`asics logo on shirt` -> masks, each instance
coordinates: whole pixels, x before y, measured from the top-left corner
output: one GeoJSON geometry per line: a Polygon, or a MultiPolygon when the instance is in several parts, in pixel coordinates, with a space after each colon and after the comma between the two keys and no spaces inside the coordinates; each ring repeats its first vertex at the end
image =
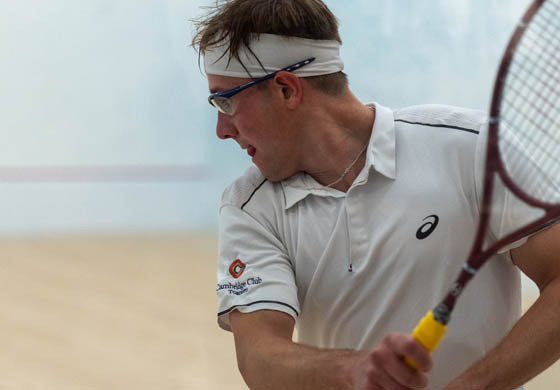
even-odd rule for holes
{"type": "Polygon", "coordinates": [[[420,240],[424,240],[425,239],[433,233],[437,226],[439,222],[439,217],[436,215],[431,215],[423,219],[423,221],[427,221],[417,230],[416,234],[416,238],[420,240]]]}

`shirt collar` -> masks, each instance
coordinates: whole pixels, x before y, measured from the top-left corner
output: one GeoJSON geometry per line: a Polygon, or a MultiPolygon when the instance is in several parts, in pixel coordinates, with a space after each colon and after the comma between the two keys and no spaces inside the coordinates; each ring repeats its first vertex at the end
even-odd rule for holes
{"type": "MultiPolygon", "coordinates": [[[[395,144],[395,140],[394,119],[392,110],[375,103],[371,103],[376,107],[376,115],[372,132],[369,142],[366,154],[366,162],[364,167],[354,182],[352,186],[356,186],[367,182],[372,169],[390,179],[396,179],[395,144]]],[[[310,195],[339,198],[346,197],[345,193],[322,185],[316,181],[313,177],[303,172],[301,172],[281,182],[283,187],[286,199],[285,209],[289,209],[297,203],[310,195]]]]}

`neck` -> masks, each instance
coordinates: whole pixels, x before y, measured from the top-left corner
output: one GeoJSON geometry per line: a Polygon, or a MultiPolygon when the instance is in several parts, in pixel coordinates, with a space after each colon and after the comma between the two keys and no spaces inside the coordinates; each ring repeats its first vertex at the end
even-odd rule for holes
{"type": "Polygon", "coordinates": [[[302,131],[306,131],[307,147],[301,149],[307,152],[305,158],[306,165],[303,170],[310,174],[321,184],[344,192],[348,190],[365,165],[366,157],[365,151],[369,141],[375,118],[375,111],[372,107],[364,105],[349,92],[347,96],[340,98],[317,99],[318,104],[309,108],[307,125],[302,131]]]}

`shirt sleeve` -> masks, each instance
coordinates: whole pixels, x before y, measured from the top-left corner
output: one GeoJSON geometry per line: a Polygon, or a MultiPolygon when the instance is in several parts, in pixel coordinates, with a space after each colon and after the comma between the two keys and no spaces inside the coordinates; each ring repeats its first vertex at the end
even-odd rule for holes
{"type": "Polygon", "coordinates": [[[224,205],[220,211],[220,224],[218,250],[217,285],[218,309],[218,325],[225,330],[231,330],[229,320],[229,313],[235,310],[245,313],[266,309],[280,311],[286,313],[295,319],[299,314],[299,303],[297,297],[297,287],[295,281],[294,268],[281,241],[257,220],[245,211],[233,205],[224,205]]]}

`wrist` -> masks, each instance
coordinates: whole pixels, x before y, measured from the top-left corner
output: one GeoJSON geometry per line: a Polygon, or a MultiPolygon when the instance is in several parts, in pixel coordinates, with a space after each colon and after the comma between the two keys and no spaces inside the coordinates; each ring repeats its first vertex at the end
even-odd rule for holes
{"type": "Polygon", "coordinates": [[[488,390],[492,387],[487,384],[488,383],[483,382],[482,377],[468,376],[468,373],[466,373],[455,379],[444,388],[444,390],[488,390]]]}
{"type": "Polygon", "coordinates": [[[341,386],[340,389],[354,389],[360,374],[364,374],[360,370],[363,361],[367,359],[368,353],[367,351],[345,351],[338,360],[339,369],[337,370],[340,375],[337,379],[341,386]]]}

